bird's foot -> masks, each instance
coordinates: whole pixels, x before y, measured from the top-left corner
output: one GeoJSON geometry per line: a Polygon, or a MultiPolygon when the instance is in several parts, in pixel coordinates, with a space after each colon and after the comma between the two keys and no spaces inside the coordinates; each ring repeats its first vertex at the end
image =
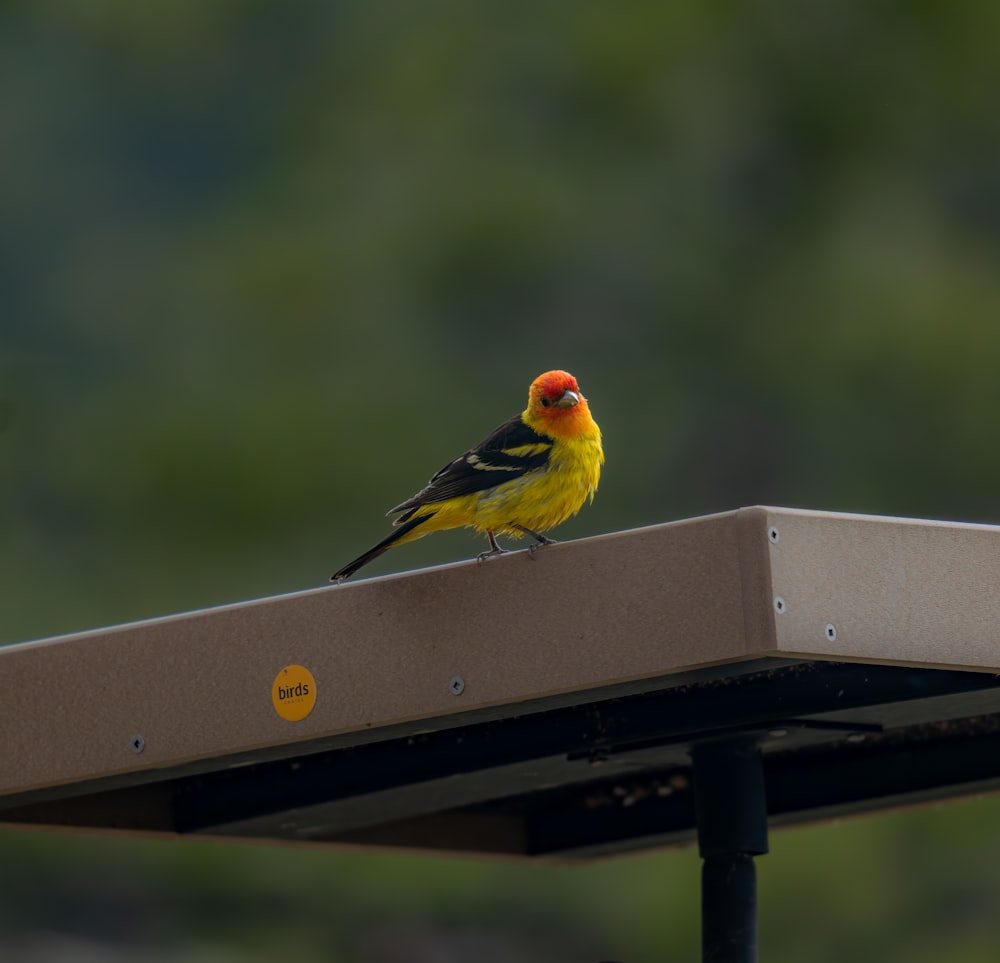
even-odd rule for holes
{"type": "Polygon", "coordinates": [[[492,530],[486,532],[491,547],[488,551],[481,553],[477,556],[477,563],[481,564],[484,559],[499,555],[506,554],[508,551],[500,547],[496,540],[495,534],[492,530]]]}
{"type": "Polygon", "coordinates": [[[529,557],[534,558],[535,553],[541,546],[556,544],[556,540],[544,538],[529,546],[528,551],[529,557]]]}
{"type": "Polygon", "coordinates": [[[547,545],[556,544],[556,540],[552,539],[525,527],[511,522],[511,527],[536,540],[528,549],[529,557],[534,557],[534,553],[540,546],[547,545]]]}
{"type": "Polygon", "coordinates": [[[528,549],[529,555],[533,557],[534,553],[540,546],[545,545],[555,544],[555,540],[549,538],[528,528],[515,523],[511,523],[511,527],[536,540],[528,549]]]}
{"type": "Polygon", "coordinates": [[[496,547],[481,553],[477,556],[477,562],[481,564],[486,559],[504,554],[508,554],[508,550],[496,546],[496,547]]]}

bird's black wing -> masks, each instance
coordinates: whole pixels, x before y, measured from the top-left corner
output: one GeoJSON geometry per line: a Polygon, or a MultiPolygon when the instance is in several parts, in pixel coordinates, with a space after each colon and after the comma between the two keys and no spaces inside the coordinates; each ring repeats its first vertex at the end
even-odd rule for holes
{"type": "MultiPolygon", "coordinates": [[[[514,479],[545,466],[548,460],[553,442],[524,423],[521,416],[515,416],[495,429],[486,439],[445,466],[432,477],[425,488],[387,513],[411,512],[418,507],[485,490],[514,479]]],[[[409,516],[404,514],[395,524],[405,521],[409,516]]]]}

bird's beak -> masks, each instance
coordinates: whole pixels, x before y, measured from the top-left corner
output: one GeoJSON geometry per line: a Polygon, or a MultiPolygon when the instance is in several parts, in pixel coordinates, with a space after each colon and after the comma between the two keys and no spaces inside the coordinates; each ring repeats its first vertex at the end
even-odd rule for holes
{"type": "Polygon", "coordinates": [[[579,395],[571,390],[567,390],[559,400],[555,403],[558,408],[570,408],[578,405],[580,401],[579,395]]]}

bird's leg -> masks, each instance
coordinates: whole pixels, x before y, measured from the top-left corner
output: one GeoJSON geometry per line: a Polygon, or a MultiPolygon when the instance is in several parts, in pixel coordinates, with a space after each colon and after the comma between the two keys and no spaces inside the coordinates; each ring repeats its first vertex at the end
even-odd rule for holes
{"type": "Polygon", "coordinates": [[[491,546],[490,550],[479,554],[477,557],[477,562],[481,563],[484,559],[498,555],[507,553],[507,550],[500,547],[496,540],[495,533],[487,529],[486,534],[489,540],[491,546]]]}
{"type": "Polygon", "coordinates": [[[556,541],[525,527],[515,523],[511,523],[511,527],[535,539],[535,543],[528,548],[529,556],[533,557],[534,553],[540,546],[545,545],[555,544],[556,541]]]}

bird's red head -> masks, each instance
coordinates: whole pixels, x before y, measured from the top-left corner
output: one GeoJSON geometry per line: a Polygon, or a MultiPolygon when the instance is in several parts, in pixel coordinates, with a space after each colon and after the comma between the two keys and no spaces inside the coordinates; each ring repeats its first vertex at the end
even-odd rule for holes
{"type": "Polygon", "coordinates": [[[576,406],[580,400],[579,386],[574,376],[563,370],[553,370],[538,376],[531,385],[529,392],[529,406],[537,410],[566,410],[576,406]]]}
{"type": "Polygon", "coordinates": [[[530,388],[528,406],[524,416],[541,425],[545,425],[547,430],[560,434],[576,431],[584,423],[591,423],[591,418],[586,400],[580,391],[576,378],[566,371],[554,370],[542,374],[533,381],[530,388]]]}

